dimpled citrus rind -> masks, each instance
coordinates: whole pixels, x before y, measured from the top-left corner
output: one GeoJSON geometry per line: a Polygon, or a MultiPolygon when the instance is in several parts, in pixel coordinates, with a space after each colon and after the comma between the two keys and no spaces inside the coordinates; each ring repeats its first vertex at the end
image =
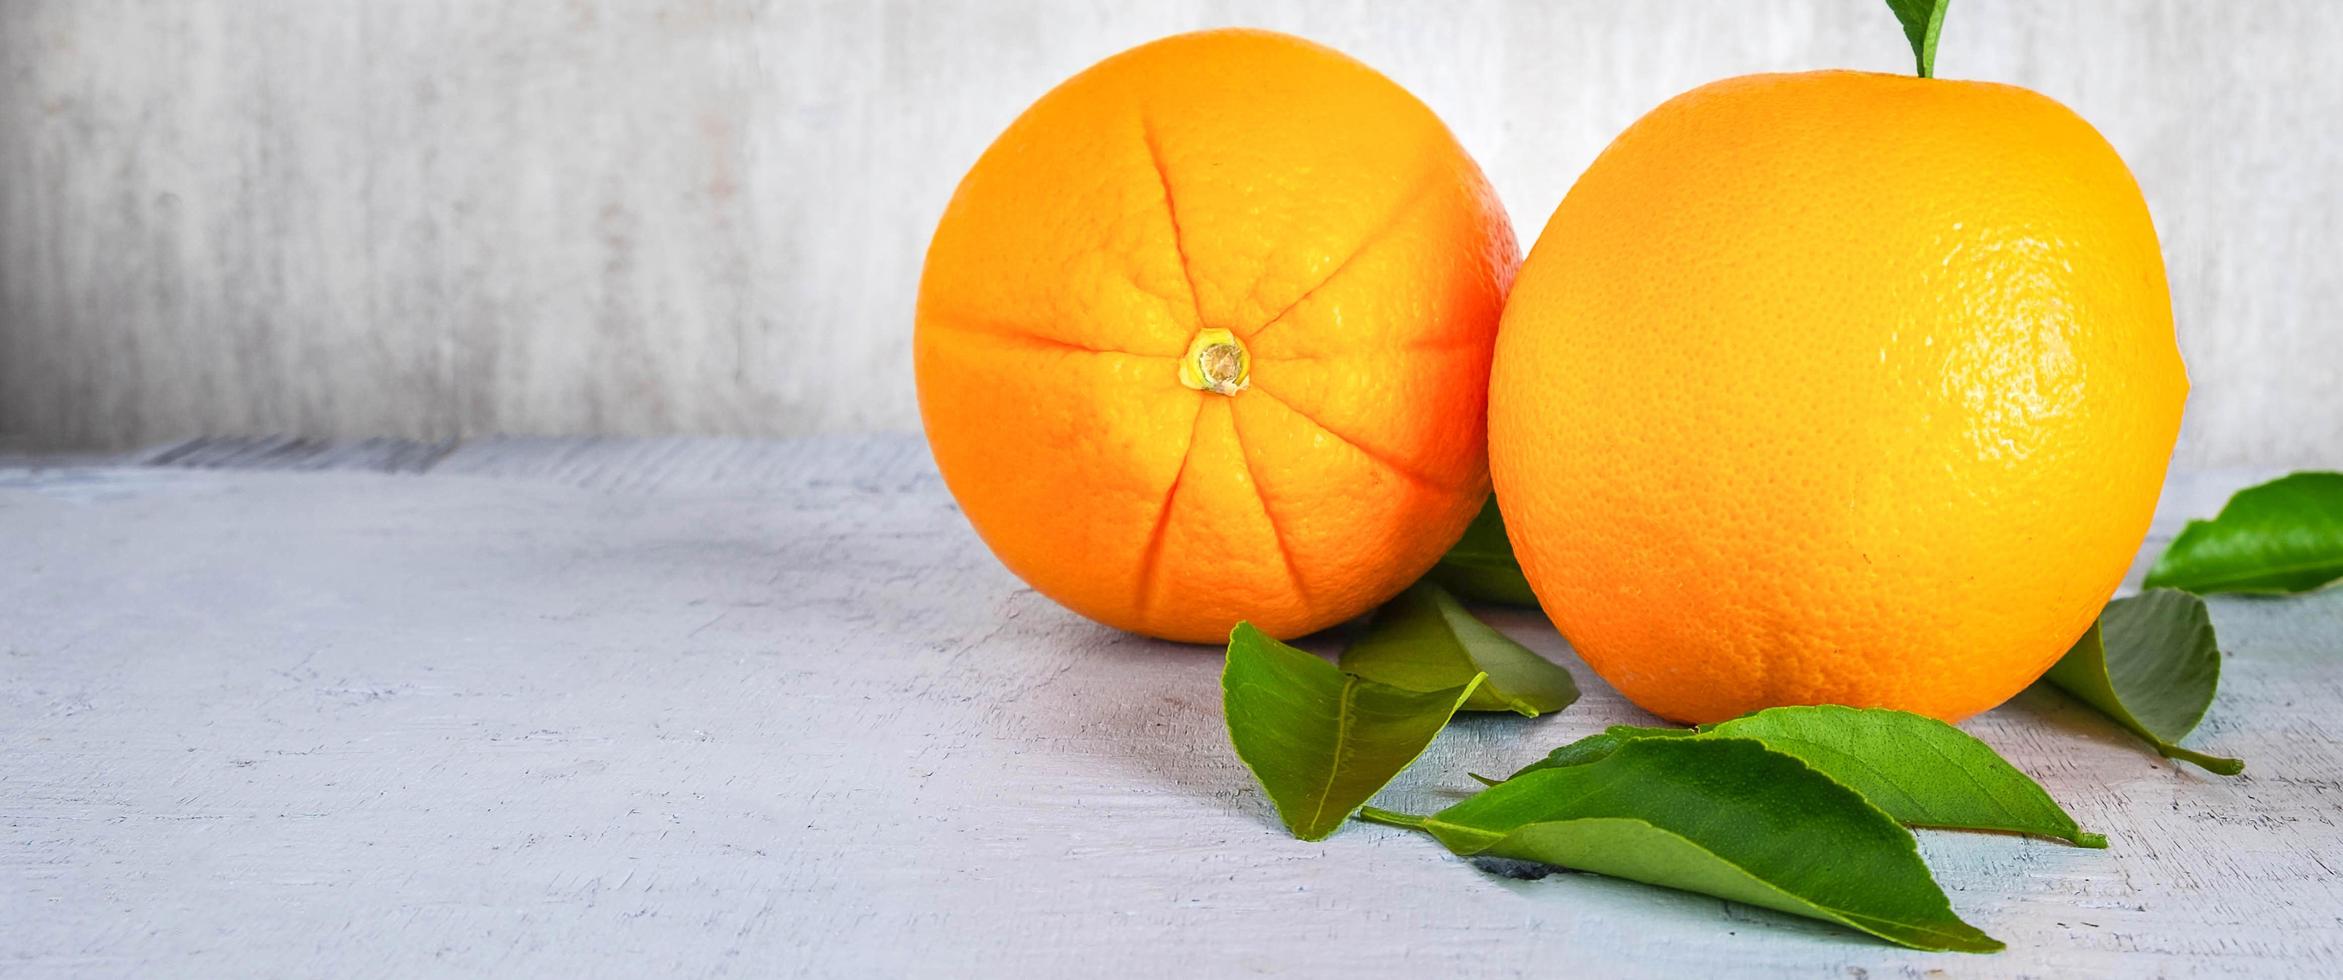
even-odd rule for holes
{"type": "Polygon", "coordinates": [[[1585,660],[1630,700],[1670,720],[1711,723],[1773,705],[1827,703],[1898,708],[1954,720],[1995,706],[2034,680],[2085,630],[2118,585],[2146,533],[2187,396],[2159,249],[2142,196],[2120,158],[2085,121],[2050,99],[2016,87],[1842,72],[1732,78],[1685,93],[1639,120],[1601,155],[1565,197],[1520,272],[1500,332],[1490,398],[1491,469],[1518,556],[1542,605],[1585,660]]]}
{"type": "Polygon", "coordinates": [[[1358,616],[1418,578],[1459,534],[1487,493],[1485,402],[1496,324],[1519,253],[1501,207],[1479,171],[1430,111],[1397,85],[1339,53],[1292,37],[1257,31],[1217,31],[1171,37],[1112,57],[1045,94],[988,149],[957,190],[929,248],[913,346],[923,422],[945,484],[988,546],[1020,579],[1075,611],[1111,626],[1176,640],[1218,644],[1240,618],[1285,638],[1358,616]],[[1204,331],[1225,331],[1246,352],[1246,385],[1223,394],[1182,383],[1181,363],[1204,331]]]}

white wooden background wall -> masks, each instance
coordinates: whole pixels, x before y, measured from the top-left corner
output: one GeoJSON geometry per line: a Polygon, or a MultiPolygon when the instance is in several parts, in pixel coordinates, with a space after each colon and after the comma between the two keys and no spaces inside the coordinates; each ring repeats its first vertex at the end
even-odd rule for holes
{"type": "MultiPolygon", "coordinates": [[[[116,446],[201,432],[442,437],[471,433],[792,433],[915,429],[907,340],[920,252],[954,181],[994,133],[1047,86],[1102,56],[1157,35],[1208,25],[1269,25],[1326,41],[1376,65],[1427,99],[1487,166],[1527,239],[1600,146],[1638,114],[1677,91],[1729,73],[1836,66],[1907,70],[1901,37],[1879,0],[1478,0],[621,2],[617,0],[8,0],[0,5],[0,439],[31,446],[116,446]]],[[[2343,463],[2343,136],[2343,4],[2330,0],[1956,0],[1943,38],[1942,73],[2023,83],[2071,104],[2108,134],[2141,179],[2163,235],[2195,394],[2180,459],[2186,465],[2343,463]]]]}

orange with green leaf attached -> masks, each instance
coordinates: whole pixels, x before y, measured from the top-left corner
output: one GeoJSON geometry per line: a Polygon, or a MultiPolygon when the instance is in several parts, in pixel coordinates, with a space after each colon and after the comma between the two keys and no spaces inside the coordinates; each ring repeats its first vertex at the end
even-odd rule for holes
{"type": "MultiPolygon", "coordinates": [[[[1523,571],[1544,608],[1588,663],[1633,702],[1672,720],[1710,723],[1774,705],[1830,703],[1897,708],[1954,720],[1997,705],[2039,677],[2086,631],[2126,573],[2148,526],[2187,396],[2157,239],[2138,187],[2115,151],[2085,120],[2043,95],[2010,85],[1840,71],[1732,77],[1664,103],[1617,137],[1566,195],[1522,268],[1504,316],[1491,383],[1490,452],[1495,485],[1523,571]]],[[[1927,76],[1941,3],[1899,3],[1927,76]]]]}
{"type": "Polygon", "coordinates": [[[1167,38],[1107,59],[1046,94],[1003,133],[960,184],[928,249],[913,340],[922,420],[944,481],[979,533],[1012,572],[1067,607],[1113,626],[1177,640],[1222,643],[1240,619],[1287,638],[1355,617],[1412,583],[1456,540],[1487,494],[1484,417],[1488,367],[1503,295],[1519,257],[1505,214],[1479,171],[1436,116],[1398,85],[1344,55],[1295,38],[1258,31],[1214,31],[1167,38]]]}

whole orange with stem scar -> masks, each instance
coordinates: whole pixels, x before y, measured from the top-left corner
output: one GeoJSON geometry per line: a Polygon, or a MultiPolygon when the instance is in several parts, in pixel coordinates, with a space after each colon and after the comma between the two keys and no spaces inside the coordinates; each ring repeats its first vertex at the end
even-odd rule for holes
{"type": "Polygon", "coordinates": [[[1278,637],[1304,634],[1358,615],[1412,583],[1455,541],[1488,493],[1484,409],[1495,330],[1518,251],[1504,213],[1481,173],[1433,113],[1392,81],[1340,53],[1285,35],[1231,29],[1171,37],[1108,58],[1035,102],[982,156],[955,192],[931,243],[920,289],[914,347],[922,421],[944,481],[980,535],[1013,573],[1070,609],[1112,626],[1174,640],[1218,643],[1241,618],[1278,637]]]}
{"type": "Polygon", "coordinates": [[[1668,719],[1710,723],[1774,705],[1824,703],[1898,708],[1954,720],[1997,705],[2036,679],[2087,629],[2124,576],[2149,525],[2187,393],[2155,230],[2135,181],[2109,144],[2079,116],[2039,93],[2004,85],[1838,71],[1734,77],[1681,94],[1630,126],[1575,183],[1525,262],[1504,318],[1492,380],[1490,435],[1495,486],[1522,569],[1545,610],[1588,663],[1626,697],[1668,719]]]}

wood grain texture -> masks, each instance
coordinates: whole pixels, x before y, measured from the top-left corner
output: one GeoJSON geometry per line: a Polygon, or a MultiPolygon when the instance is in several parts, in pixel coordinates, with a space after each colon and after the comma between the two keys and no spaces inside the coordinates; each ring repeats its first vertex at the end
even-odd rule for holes
{"type": "MultiPolygon", "coordinates": [[[[2227,656],[2222,695],[2191,744],[2249,759],[2247,775],[2230,780],[2161,761],[2112,725],[2055,694],[2035,691],[1968,724],[2112,844],[2100,852],[2005,837],[1923,832],[1922,845],[1961,914],[2012,946],[1993,958],[1907,953],[1807,920],[1580,874],[1522,880],[1481,870],[1406,832],[1354,823],[1317,845],[1290,840],[1224,741],[1214,652],[1138,639],[1086,623],[1022,587],[983,550],[947,497],[915,438],[810,440],[502,441],[457,447],[422,472],[114,465],[0,468],[0,970],[9,976],[292,975],[1517,976],[1533,974],[1644,976],[2317,976],[2343,972],[2343,589],[2285,601],[2213,601],[2227,656]]],[[[1465,771],[1504,771],[1610,723],[1651,723],[1585,669],[1537,615],[1497,614],[1505,631],[1573,669],[1587,697],[1556,716],[1462,718],[1379,803],[1426,810],[1471,789],[1465,771]]],[[[2253,475],[2232,473],[2176,479],[2158,538],[2253,475]]]]}
{"type": "MultiPolygon", "coordinates": [[[[1877,0],[1747,0],[1731,4],[1542,0],[1166,0],[784,0],[190,1],[13,0],[0,6],[0,430],[40,446],[119,447],[204,433],[403,437],[428,442],[477,433],[774,435],[915,428],[908,345],[914,287],[927,237],[958,177],[1016,113],[1049,86],[1109,53],[1165,33],[1229,23],[1276,27],[1326,41],[1383,69],[1438,110],[1488,170],[1527,242],[1593,155],[1635,117],[1680,90],[1732,73],[1842,66],[1906,72],[1910,59],[1894,20],[1877,0]]],[[[2096,124],[2133,166],[2158,221],[2195,394],[2180,455],[2184,465],[2300,465],[2343,460],[2343,282],[2331,261],[2343,248],[2343,94],[2331,63],[2343,44],[2343,5],[2327,0],[1962,0],[1951,12],[1938,62],[1945,76],[2011,80],[2063,100],[2096,124]]]]}

